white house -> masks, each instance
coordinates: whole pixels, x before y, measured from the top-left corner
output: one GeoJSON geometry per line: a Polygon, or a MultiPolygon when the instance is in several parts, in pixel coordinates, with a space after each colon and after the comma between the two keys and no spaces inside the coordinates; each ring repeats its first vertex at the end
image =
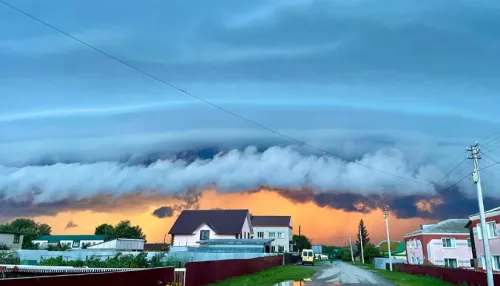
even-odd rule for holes
{"type": "Polygon", "coordinates": [[[253,238],[253,231],[250,216],[248,210],[183,210],[168,233],[172,236],[171,245],[175,247],[188,246],[199,246],[199,241],[213,239],[249,239],[253,238]]]}
{"type": "Polygon", "coordinates": [[[9,249],[13,250],[17,250],[22,248],[23,240],[23,235],[19,233],[15,232],[7,232],[1,231],[0,234],[0,245],[6,245],[9,249]]]}
{"type": "Polygon", "coordinates": [[[294,251],[293,246],[294,245],[293,238],[293,226],[291,216],[252,216],[251,220],[254,232],[255,238],[265,239],[269,238],[274,240],[271,244],[271,252],[290,252],[294,251]]]}
{"type": "Polygon", "coordinates": [[[80,249],[84,246],[88,246],[95,245],[101,243],[105,241],[105,235],[43,235],[33,240],[32,239],[32,243],[37,244],[41,248],[46,248],[49,246],[58,246],[56,245],[64,246],[68,246],[73,249],[80,249]]]}

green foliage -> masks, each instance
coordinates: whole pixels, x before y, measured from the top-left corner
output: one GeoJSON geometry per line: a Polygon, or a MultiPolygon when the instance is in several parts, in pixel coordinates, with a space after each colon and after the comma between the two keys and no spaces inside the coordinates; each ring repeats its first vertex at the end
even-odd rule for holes
{"type": "Polygon", "coordinates": [[[129,254],[125,255],[119,253],[115,256],[102,261],[99,257],[91,257],[84,261],[79,260],[75,261],[65,261],[62,256],[55,257],[44,259],[40,262],[40,265],[47,266],[64,266],[81,267],[86,266],[92,268],[147,268],[154,267],[177,266],[184,266],[185,261],[170,257],[166,259],[165,254],[157,254],[149,260],[147,258],[147,253],[143,252],[136,255],[129,254]]]}
{"type": "Polygon", "coordinates": [[[361,255],[360,254],[361,245],[361,241],[363,242],[363,246],[364,246],[371,242],[370,241],[369,234],[367,230],[363,220],[361,219],[358,226],[357,240],[356,242],[357,256],[361,255]],[[361,235],[360,237],[359,229],[361,229],[361,235]]]}
{"type": "Polygon", "coordinates": [[[5,244],[1,243],[0,244],[0,250],[10,250],[10,247],[5,244]]]}
{"type": "Polygon", "coordinates": [[[312,245],[310,239],[303,235],[300,236],[300,237],[297,235],[293,235],[293,241],[295,241],[296,245],[299,250],[307,249],[311,249],[312,245]]]}
{"type": "Polygon", "coordinates": [[[36,223],[33,219],[21,218],[5,224],[0,225],[0,231],[18,232],[24,235],[22,248],[29,249],[33,247],[32,240],[39,236],[44,235],[49,235],[51,232],[51,228],[49,225],[45,224],[36,223]]]}
{"type": "Polygon", "coordinates": [[[364,256],[365,260],[371,261],[372,259],[377,257],[381,257],[381,255],[378,248],[376,248],[372,243],[368,243],[365,245],[363,245],[364,256]]]}
{"type": "Polygon", "coordinates": [[[112,240],[118,238],[141,239],[146,239],[146,237],[142,230],[138,225],[132,226],[130,220],[125,220],[118,223],[117,225],[113,226],[109,224],[102,224],[96,227],[95,234],[98,235],[106,235],[108,240],[112,240]]]}
{"type": "Polygon", "coordinates": [[[352,259],[350,249],[349,247],[344,247],[342,250],[341,255],[341,259],[344,261],[352,261],[352,259]]]}
{"type": "Polygon", "coordinates": [[[62,246],[59,244],[55,246],[53,245],[49,245],[47,248],[48,251],[65,251],[71,249],[71,246],[67,245],[62,245],[62,246]]]}

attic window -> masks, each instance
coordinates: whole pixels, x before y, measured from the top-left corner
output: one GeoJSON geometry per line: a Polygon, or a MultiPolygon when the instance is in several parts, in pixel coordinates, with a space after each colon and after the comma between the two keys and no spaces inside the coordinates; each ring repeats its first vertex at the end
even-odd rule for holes
{"type": "Polygon", "coordinates": [[[210,231],[208,230],[201,230],[200,233],[200,240],[206,240],[210,239],[210,231]]]}

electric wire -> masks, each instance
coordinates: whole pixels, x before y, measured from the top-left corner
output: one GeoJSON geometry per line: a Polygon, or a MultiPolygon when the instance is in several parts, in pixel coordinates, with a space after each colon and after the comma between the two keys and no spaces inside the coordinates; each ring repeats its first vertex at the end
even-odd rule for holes
{"type": "MultiPolygon", "coordinates": [[[[265,125],[243,116],[203,98],[181,88],[156,76],[121,59],[80,39],[45,21],[40,19],[29,13],[3,0],[0,0],[0,3],[24,15],[61,34],[66,36],[95,51],[142,74],[168,86],[182,93],[208,105],[248,123],[294,142],[300,145],[305,146],[325,154],[347,161],[349,161],[322,148],[316,147],[308,143],[302,141],[284,133],[280,132],[265,125]]],[[[353,163],[368,169],[414,183],[429,186],[430,184],[388,172],[357,161],[354,161],[353,163]]]]}

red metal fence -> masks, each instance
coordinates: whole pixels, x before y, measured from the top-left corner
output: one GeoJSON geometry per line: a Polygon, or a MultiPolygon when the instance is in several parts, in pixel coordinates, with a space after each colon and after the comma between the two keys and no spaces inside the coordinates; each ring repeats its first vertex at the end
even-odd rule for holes
{"type": "Polygon", "coordinates": [[[237,259],[213,261],[195,262],[186,263],[186,286],[197,286],[210,284],[233,277],[236,277],[251,274],[257,272],[276,266],[281,266],[283,263],[283,255],[279,255],[275,256],[271,256],[249,259],[237,259]]]}
{"type": "MultiPolygon", "coordinates": [[[[448,268],[432,266],[415,265],[407,264],[395,264],[394,266],[397,271],[403,272],[414,275],[430,276],[436,278],[441,279],[447,282],[451,283],[455,285],[459,285],[463,283],[467,283],[469,285],[481,285],[486,286],[487,284],[486,274],[482,272],[477,272],[473,270],[469,270],[454,268],[448,268]]],[[[500,275],[496,274],[495,273],[494,278],[495,284],[500,284],[500,275]]]]}
{"type": "Polygon", "coordinates": [[[138,286],[136,285],[155,286],[165,285],[169,282],[174,282],[174,267],[166,267],[164,268],[140,269],[136,270],[119,272],[105,273],[81,274],[66,275],[25,278],[0,279],[0,286],[21,286],[25,285],[46,286],[65,286],[70,285],[74,286],[103,285],[138,286]]]}

